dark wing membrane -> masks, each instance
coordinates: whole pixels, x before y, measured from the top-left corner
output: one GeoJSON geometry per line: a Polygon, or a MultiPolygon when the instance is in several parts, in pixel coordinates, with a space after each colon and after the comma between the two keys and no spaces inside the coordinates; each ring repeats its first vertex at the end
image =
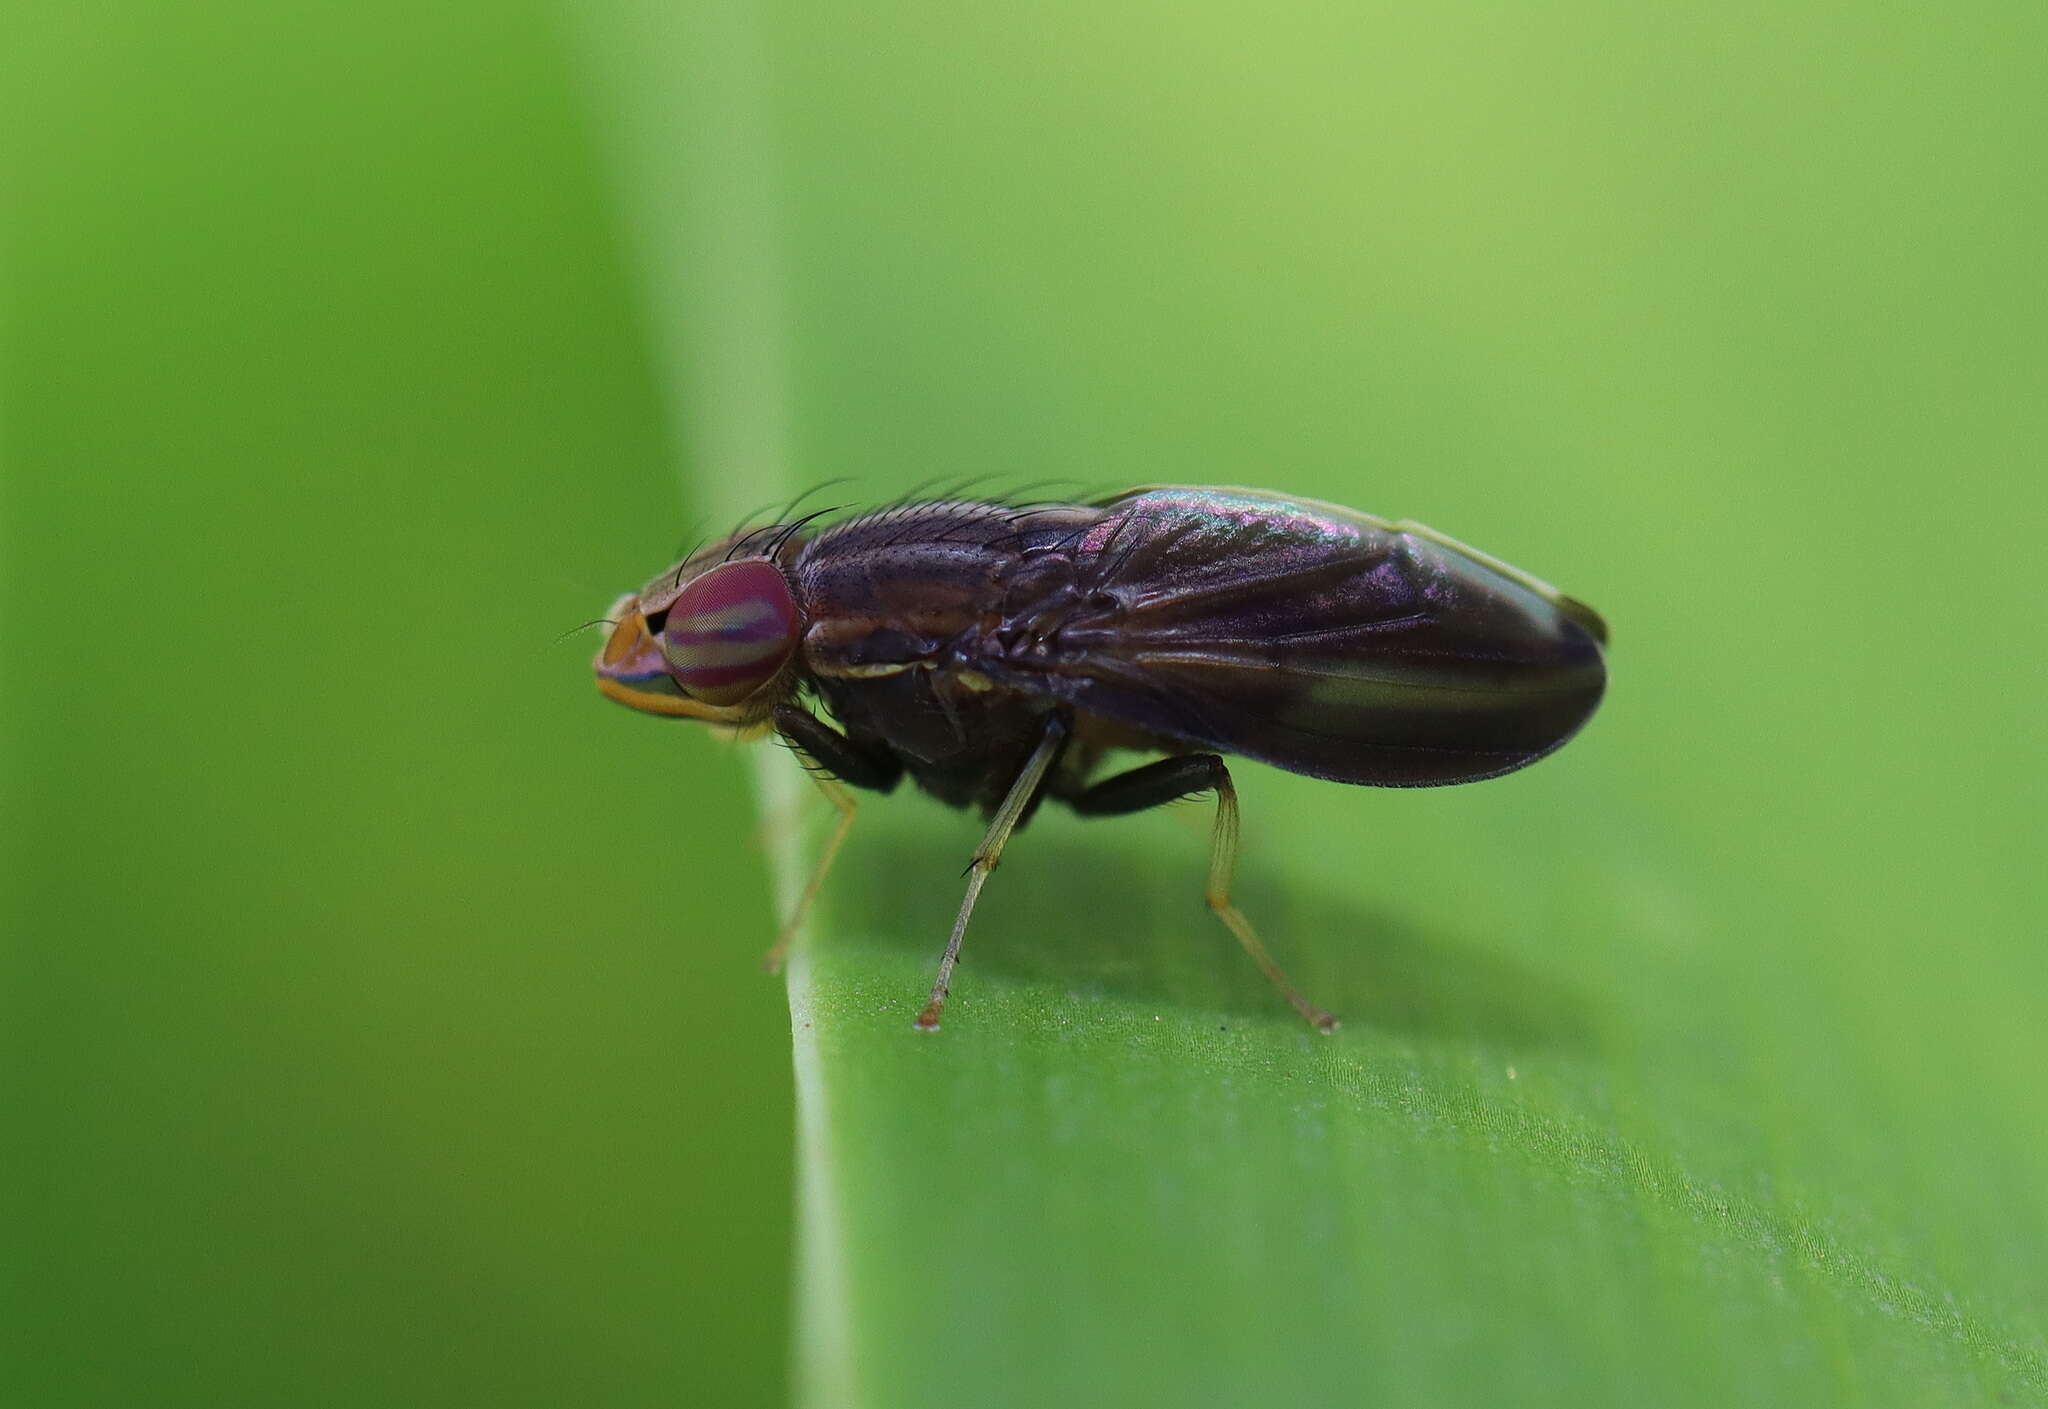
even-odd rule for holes
{"type": "Polygon", "coordinates": [[[1239,490],[1164,488],[1133,493],[1103,505],[1105,516],[1075,553],[1080,600],[1056,631],[1054,691],[1079,707],[1152,732],[1261,760],[1306,775],[1359,784],[1425,786],[1479,780],[1523,767],[1566,741],[1594,711],[1605,685],[1598,616],[1536,580],[1418,526],[1383,521],[1332,506],[1239,490]]]}

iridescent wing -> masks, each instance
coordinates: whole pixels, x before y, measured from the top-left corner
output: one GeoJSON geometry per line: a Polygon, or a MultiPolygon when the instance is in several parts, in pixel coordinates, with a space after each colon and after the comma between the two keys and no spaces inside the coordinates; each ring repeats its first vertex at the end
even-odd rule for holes
{"type": "Polygon", "coordinates": [[[1151,733],[1260,760],[1305,775],[1358,784],[1422,786],[1474,781],[1518,769],[1563,744],[1591,715],[1604,690],[1604,626],[1591,610],[1517,570],[1415,524],[1386,521],[1335,506],[1238,489],[1153,487],[1103,502],[1102,517],[1072,549],[1081,594],[1043,643],[1044,687],[1078,707],[1151,733]]]}

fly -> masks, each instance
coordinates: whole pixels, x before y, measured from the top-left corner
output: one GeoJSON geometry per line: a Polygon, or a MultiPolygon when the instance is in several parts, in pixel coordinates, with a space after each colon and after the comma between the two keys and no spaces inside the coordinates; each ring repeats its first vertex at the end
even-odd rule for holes
{"type": "Polygon", "coordinates": [[[1087,816],[1119,816],[1208,792],[1216,799],[1205,900],[1273,985],[1308,1022],[1327,1033],[1337,1021],[1295,988],[1230,897],[1240,817],[1226,752],[1336,783],[1408,788],[1473,782],[1516,771],[1562,746],[1591,716],[1604,691],[1606,627],[1594,611],[1530,575],[1414,522],[1386,520],[1330,504],[1240,488],[1154,486],[1087,503],[1022,507],[957,499],[906,504],[818,528],[809,520],[755,528],[702,548],[617,603],[595,669],[601,692],[638,710],[778,735],[809,761],[840,820],[774,953],[778,957],[817,894],[857,812],[850,788],[889,793],[905,778],[949,805],[977,808],[988,821],[918,1029],[938,1028],[969,919],[1011,836],[1048,796],[1087,816]],[[1105,757],[1119,750],[1164,756],[1103,777],[1105,757]]]}

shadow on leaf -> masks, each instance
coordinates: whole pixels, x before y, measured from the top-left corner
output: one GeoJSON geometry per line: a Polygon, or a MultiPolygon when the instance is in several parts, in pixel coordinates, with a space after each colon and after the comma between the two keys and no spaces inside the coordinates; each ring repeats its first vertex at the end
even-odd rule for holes
{"type": "MultiPolygon", "coordinates": [[[[1207,847],[1192,839],[1183,858],[1121,840],[1110,828],[1061,821],[1037,826],[1014,842],[974,913],[954,987],[961,994],[982,974],[1063,990],[1166,1005],[1221,1023],[1297,1021],[1201,900],[1207,847]]],[[[1584,1047],[1591,1035],[1590,1004],[1556,976],[1397,912],[1290,881],[1249,858],[1240,868],[1235,896],[1278,959],[1308,994],[1351,1024],[1414,1034],[1522,1046],[1584,1047]]],[[[862,846],[832,878],[832,906],[839,924],[861,929],[887,947],[937,959],[964,886],[960,873],[976,831],[965,825],[955,839],[933,829],[895,830],[862,846]]]]}

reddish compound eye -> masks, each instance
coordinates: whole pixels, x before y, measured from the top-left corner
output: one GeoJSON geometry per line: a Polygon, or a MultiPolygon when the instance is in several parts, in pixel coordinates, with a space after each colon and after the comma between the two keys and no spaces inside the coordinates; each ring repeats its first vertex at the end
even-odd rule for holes
{"type": "Polygon", "coordinates": [[[774,564],[758,558],[720,564],[692,580],[663,613],[651,615],[647,625],[656,633],[663,656],[678,683],[694,698],[716,707],[738,704],[768,684],[781,670],[795,648],[799,629],[798,615],[788,582],[774,564]]]}

